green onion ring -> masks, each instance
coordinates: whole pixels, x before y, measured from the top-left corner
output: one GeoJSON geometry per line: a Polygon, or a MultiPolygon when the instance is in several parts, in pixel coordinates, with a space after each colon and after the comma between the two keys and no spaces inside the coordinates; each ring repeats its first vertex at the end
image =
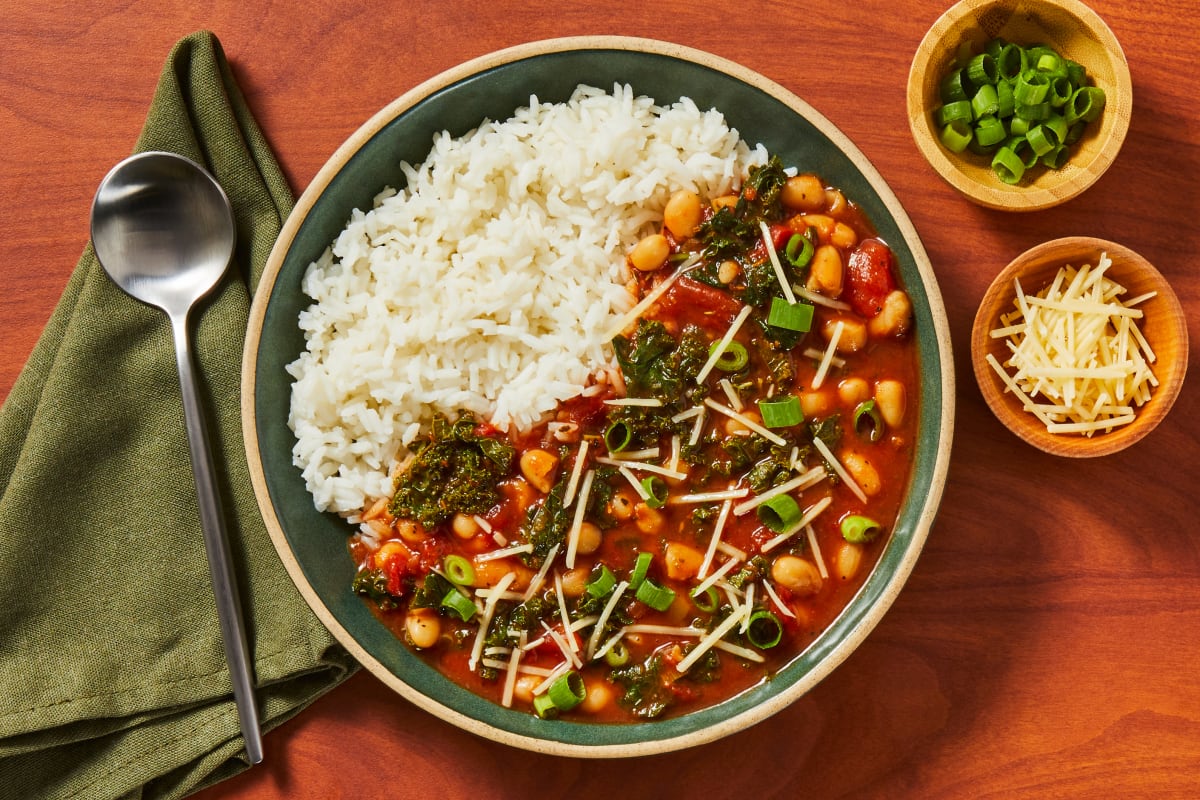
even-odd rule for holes
{"type": "Polygon", "coordinates": [[[648,507],[654,509],[661,508],[666,502],[669,495],[666,483],[659,477],[655,475],[651,475],[642,479],[640,484],[643,490],[647,493],[647,497],[644,501],[648,507]]]}
{"type": "Polygon", "coordinates": [[[961,153],[972,140],[973,134],[969,124],[962,120],[955,120],[945,125],[941,130],[940,139],[950,152],[961,153]]]}
{"type": "Polygon", "coordinates": [[[698,595],[693,591],[689,596],[694,606],[699,610],[703,612],[710,613],[714,612],[718,608],[720,599],[717,589],[713,586],[709,586],[704,592],[698,595]]]}
{"type": "MultiPolygon", "coordinates": [[[[787,242],[784,252],[785,257],[792,267],[799,269],[803,269],[808,266],[815,252],[815,247],[810,237],[798,234],[794,234],[787,242]]],[[[970,111],[968,102],[966,112],[970,111]]],[[[960,104],[959,113],[963,110],[960,104]]]]}
{"type": "Polygon", "coordinates": [[[475,614],[477,609],[473,600],[457,588],[452,588],[442,598],[440,605],[444,608],[454,612],[464,621],[469,621],[475,614]]]}
{"type": "Polygon", "coordinates": [[[606,597],[612,592],[616,584],[615,576],[607,565],[599,564],[592,572],[585,584],[585,591],[592,597],[598,599],[606,597]]]}
{"type": "Polygon", "coordinates": [[[674,590],[659,585],[648,579],[642,581],[635,594],[636,599],[656,610],[661,612],[667,610],[675,600],[676,594],[674,590]]]}
{"type": "Polygon", "coordinates": [[[867,543],[875,540],[882,532],[882,526],[871,518],[861,515],[849,515],[840,522],[840,531],[845,541],[852,543],[867,543]]]}
{"type": "Polygon", "coordinates": [[[581,675],[576,670],[571,670],[557,679],[546,692],[534,698],[534,709],[540,718],[552,718],[563,712],[571,710],[581,703],[586,697],[586,687],[581,675]]]}
{"type": "MultiPolygon", "coordinates": [[[[744,345],[734,341],[730,341],[721,352],[715,363],[715,367],[726,372],[735,372],[744,368],[748,362],[748,353],[744,345]]],[[[721,342],[716,340],[709,348],[709,356],[711,357],[721,342]]]]}
{"type": "Polygon", "coordinates": [[[755,647],[759,649],[770,649],[779,644],[783,635],[783,625],[777,616],[768,610],[760,610],[752,613],[747,626],[746,636],[748,641],[755,647]]]}
{"type": "Polygon", "coordinates": [[[1026,169],[1024,162],[1008,146],[1003,146],[996,151],[991,164],[993,171],[1002,182],[1012,185],[1018,183],[1023,176],[1026,169]]]}
{"type": "Polygon", "coordinates": [[[881,440],[884,432],[884,422],[874,397],[857,404],[853,414],[853,426],[855,433],[873,443],[881,440]]]}
{"type": "Polygon", "coordinates": [[[802,517],[801,511],[798,504],[790,495],[784,494],[769,499],[758,506],[757,514],[761,522],[769,529],[777,533],[783,532],[794,526],[802,517]]]}
{"type": "Polygon", "coordinates": [[[629,584],[629,588],[636,591],[645,580],[653,559],[653,554],[646,552],[639,552],[636,558],[635,564],[630,577],[629,584]]]}
{"type": "Polygon", "coordinates": [[[772,298],[768,313],[767,324],[776,327],[798,332],[806,332],[810,330],[814,313],[814,306],[809,303],[790,303],[784,298],[776,296],[772,298]]]}
{"type": "Polygon", "coordinates": [[[617,420],[612,423],[606,431],[604,435],[604,442],[609,452],[621,452],[629,446],[632,440],[633,433],[631,427],[625,422],[621,420],[617,420]]]}
{"type": "Polygon", "coordinates": [[[455,554],[449,554],[444,558],[443,567],[446,577],[453,583],[459,586],[471,586],[475,579],[475,571],[470,561],[461,555],[455,554]]]}
{"type": "Polygon", "coordinates": [[[624,665],[629,661],[630,655],[628,648],[623,641],[617,641],[605,654],[605,660],[608,665],[612,667],[619,667],[624,665]]]}

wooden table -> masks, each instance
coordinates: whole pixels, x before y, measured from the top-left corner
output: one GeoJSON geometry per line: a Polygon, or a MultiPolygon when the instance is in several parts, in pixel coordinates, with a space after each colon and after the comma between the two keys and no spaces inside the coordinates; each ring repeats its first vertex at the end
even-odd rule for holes
{"type": "Polygon", "coordinates": [[[468,735],[401,700],[362,672],[266,739],[266,764],[204,793],[204,798],[569,797],[1196,797],[1200,792],[1200,506],[1194,478],[1200,458],[1200,402],[1193,378],[1160,429],[1121,455],[1081,463],[1041,455],[1002,429],[984,404],[971,375],[966,343],[977,302],[997,269],[1032,244],[1069,233],[1109,237],[1141,251],[1173,282],[1186,309],[1200,310],[1199,110],[1191,86],[1200,22],[1188,3],[1091,2],[1123,43],[1134,79],[1136,113],[1118,162],[1084,196],[1045,214],[1017,216],[976,208],[939,180],[917,154],[905,122],[904,89],[910,56],[946,4],[927,0],[859,0],[853,3],[606,3],[557,0],[379,3],[104,2],[79,10],[63,2],[7,3],[0,11],[0,397],[6,396],[56,301],[87,237],[88,206],[97,183],[111,165],[131,151],[168,48],[182,35],[205,26],[220,35],[242,85],[297,194],[342,140],[376,110],[413,85],[461,61],[508,45],[561,35],[615,33],[672,40],[738,61],[801,95],[851,137],[880,170],[909,212],[934,264],[949,313],[959,381],[956,446],[942,510],[918,566],[895,606],[861,648],[826,681],[783,713],[737,736],[689,751],[625,762],[564,760],[507,748],[468,735]]]}

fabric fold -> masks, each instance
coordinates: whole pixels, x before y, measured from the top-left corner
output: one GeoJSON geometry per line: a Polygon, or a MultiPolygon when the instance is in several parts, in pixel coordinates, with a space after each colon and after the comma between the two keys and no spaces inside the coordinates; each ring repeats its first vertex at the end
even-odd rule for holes
{"type": "MultiPolygon", "coordinates": [[[[0,412],[0,790],[0,798],[179,797],[246,767],[200,527],[169,325],[165,315],[126,296],[108,280],[88,245],[33,352],[0,412]]],[[[275,553],[255,502],[244,451],[239,410],[240,361],[251,298],[268,255],[293,202],[291,190],[235,81],[217,38],[206,30],[181,39],[168,58],[135,151],[166,150],[192,158],[213,173],[233,201],[239,237],[234,262],[220,285],[192,315],[193,344],[252,651],[260,712],[267,730],[289,718],[354,671],[353,662],[305,605],[275,553]]]]}

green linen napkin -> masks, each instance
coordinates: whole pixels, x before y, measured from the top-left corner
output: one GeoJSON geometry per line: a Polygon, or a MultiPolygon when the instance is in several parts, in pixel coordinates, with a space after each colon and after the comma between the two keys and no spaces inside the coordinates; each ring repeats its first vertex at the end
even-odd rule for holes
{"type": "MultiPolygon", "coordinates": [[[[0,798],[178,797],[247,768],[224,656],[195,497],[170,329],[165,315],[126,296],[108,280],[88,246],[34,351],[0,412],[0,798]]],[[[207,411],[252,653],[260,712],[266,729],[279,725],[351,673],[352,661],[308,609],[285,572],[259,516],[244,454],[239,408],[240,362],[250,300],[267,257],[293,201],[288,185],[238,89],[215,35],[202,31],[181,40],[170,54],[136,150],[171,150],[204,164],[232,198],[239,233],[235,261],[222,283],[192,320],[201,392],[207,411]]]]}

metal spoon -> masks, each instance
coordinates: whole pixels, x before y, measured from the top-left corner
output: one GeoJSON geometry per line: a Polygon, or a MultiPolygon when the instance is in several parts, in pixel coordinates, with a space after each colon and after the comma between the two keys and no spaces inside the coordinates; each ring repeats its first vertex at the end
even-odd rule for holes
{"type": "Polygon", "coordinates": [[[101,182],[92,206],[91,237],[98,259],[111,279],[130,296],[166,312],[172,325],[191,459],[210,571],[216,597],[221,632],[240,724],[250,762],[257,765],[263,758],[261,732],[254,697],[239,598],[232,572],[220,498],[215,485],[213,465],[189,343],[188,316],[191,308],[215,286],[226,270],[234,249],[236,234],[231,205],[225,193],[209,173],[192,161],[172,153],[146,152],[121,161],[101,182]]]}

